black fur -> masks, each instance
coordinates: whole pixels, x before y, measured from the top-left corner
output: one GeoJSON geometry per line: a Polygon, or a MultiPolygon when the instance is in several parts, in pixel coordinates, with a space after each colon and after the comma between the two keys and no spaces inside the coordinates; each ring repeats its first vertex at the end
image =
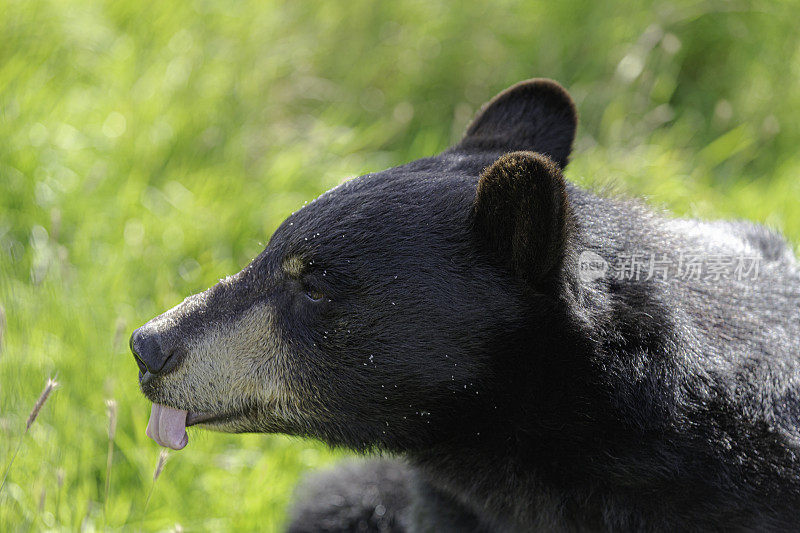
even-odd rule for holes
{"type": "MultiPolygon", "coordinates": [[[[462,323],[481,329],[486,344],[470,338],[468,361],[483,363],[469,373],[480,396],[452,403],[437,399],[432,402],[444,416],[434,419],[437,431],[413,430],[420,442],[383,446],[406,454],[417,477],[410,522],[416,529],[433,531],[496,530],[789,530],[800,526],[799,403],[800,275],[790,250],[780,237],[757,226],[741,223],[676,222],[633,203],[602,198],[563,182],[558,169],[542,156],[523,152],[497,157],[497,151],[521,149],[548,153],[563,167],[574,135],[574,110],[552,83],[518,84],[497,98],[478,118],[456,150],[363,180],[360,200],[371,215],[375,240],[390,242],[398,230],[383,225],[401,219],[415,238],[376,271],[414,270],[409,257],[436,255],[461,263],[469,261],[475,280],[468,289],[443,264],[435,282],[424,277],[402,292],[465,291],[462,301],[432,298],[455,316],[433,322],[439,342],[426,342],[428,350],[407,350],[400,375],[423,365],[435,390],[448,387],[430,361],[448,350],[442,331],[464,331],[462,323]],[[740,248],[764,258],[759,280],[637,282],[602,279],[587,284],[576,277],[576,255],[590,249],[610,261],[625,251],[659,252],[677,261],[679,252],[736,253],[740,248]],[[477,181],[477,195],[472,204],[472,226],[490,254],[459,254],[430,235],[433,224],[455,234],[455,242],[463,245],[466,201],[477,181]],[[370,203],[395,198],[380,188],[387,187],[418,207],[381,212],[370,203]],[[557,275],[542,285],[543,275],[554,270],[557,275]],[[503,287],[482,292],[499,278],[503,287]],[[499,310],[486,305],[487,300],[504,303],[499,310]]],[[[396,317],[411,335],[427,335],[429,329],[402,315],[396,317]]],[[[332,217],[318,211],[308,211],[325,225],[332,217]]]]}
{"type": "MultiPolygon", "coordinates": [[[[381,465],[345,468],[340,477],[327,473],[318,490],[296,506],[290,530],[351,530],[355,521],[382,530],[371,518],[375,501],[386,501],[393,527],[422,531],[556,531],[795,530],[800,525],[800,269],[782,237],[750,223],[679,220],[651,211],[636,202],[604,198],[565,182],[559,169],[567,163],[575,131],[576,111],[565,91],[552,81],[534,80],[506,90],[483,110],[459,145],[441,155],[348,181],[292,215],[276,232],[266,250],[227,289],[225,301],[265,300],[279,310],[277,327],[296,355],[286,379],[300,390],[314,390],[315,406],[301,422],[262,412],[270,430],[308,436],[361,451],[379,450],[404,457],[381,474],[381,465]],[[686,279],[673,273],[665,279],[582,278],[581,253],[590,251],[611,264],[628,253],[652,253],[679,264],[687,251],[709,256],[745,254],[759,257],[761,269],[756,279],[686,279]],[[282,260],[291,255],[303,257],[305,270],[294,278],[281,271],[282,260]],[[365,479],[377,488],[373,499],[358,496],[365,479]],[[301,296],[309,287],[327,297],[312,304],[301,296]],[[324,496],[326,490],[343,496],[335,502],[324,496]]],[[[213,308],[185,327],[213,319],[213,308]]]]}
{"type": "Polygon", "coordinates": [[[338,465],[336,469],[319,473],[299,486],[295,494],[296,503],[290,514],[289,533],[306,533],[352,531],[377,531],[383,533],[406,531],[408,526],[406,522],[411,501],[411,482],[409,468],[400,462],[385,460],[374,460],[360,463],[348,461],[338,465]]]}

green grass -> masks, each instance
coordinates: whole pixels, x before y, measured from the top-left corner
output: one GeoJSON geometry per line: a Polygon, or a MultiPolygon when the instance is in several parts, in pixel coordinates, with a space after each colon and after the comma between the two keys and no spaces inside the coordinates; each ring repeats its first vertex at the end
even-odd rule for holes
{"type": "Polygon", "coordinates": [[[583,118],[569,177],[584,185],[610,184],[684,215],[749,218],[782,229],[795,244],[800,240],[800,35],[796,30],[797,2],[495,2],[456,4],[432,0],[404,2],[151,2],[0,0],[0,307],[0,466],[4,470],[25,428],[26,419],[49,375],[61,382],[27,434],[0,496],[0,530],[81,529],[167,530],[179,523],[184,530],[275,530],[281,527],[294,484],[303,472],[329,463],[342,454],[315,443],[264,435],[232,436],[190,431],[190,446],[172,456],[154,488],[151,475],[160,451],[144,434],[150,407],[135,387],[136,368],[126,346],[129,332],[151,317],[246,265],[290,211],[345,178],[435,153],[456,140],[479,105],[510,84],[533,75],[555,78],[571,89],[583,118]],[[108,502],[104,502],[108,442],[106,400],[115,399],[119,411],[108,502]],[[143,506],[152,487],[153,496],[145,515],[143,506]]]}

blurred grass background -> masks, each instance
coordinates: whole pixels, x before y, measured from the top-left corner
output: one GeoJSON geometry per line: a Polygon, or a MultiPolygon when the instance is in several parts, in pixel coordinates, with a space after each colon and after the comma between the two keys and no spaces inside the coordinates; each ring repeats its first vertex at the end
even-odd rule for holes
{"type": "Polygon", "coordinates": [[[151,477],[159,450],[144,434],[150,406],[136,390],[136,368],[126,346],[130,331],[149,318],[243,267],[263,246],[278,223],[298,206],[346,178],[436,153],[456,141],[479,106],[508,84],[537,75],[556,78],[572,92],[583,118],[568,178],[586,185],[611,183],[682,215],[749,218],[783,230],[794,243],[800,241],[800,57],[797,2],[494,2],[457,4],[434,0],[399,2],[149,2],[0,0],[0,311],[0,465],[4,470],[25,428],[25,419],[49,375],[61,383],[27,436],[0,497],[0,530],[280,530],[294,483],[304,471],[322,466],[342,455],[314,443],[273,436],[229,436],[191,431],[189,448],[172,456],[154,488],[151,477]],[[108,501],[105,496],[107,437],[106,399],[116,400],[119,412],[108,501]]]}

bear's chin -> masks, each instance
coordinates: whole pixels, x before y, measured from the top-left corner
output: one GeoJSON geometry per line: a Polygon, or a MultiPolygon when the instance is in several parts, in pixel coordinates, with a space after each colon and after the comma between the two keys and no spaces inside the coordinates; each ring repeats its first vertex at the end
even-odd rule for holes
{"type": "Polygon", "coordinates": [[[262,432],[255,428],[251,420],[244,414],[240,412],[219,413],[197,412],[190,411],[187,416],[186,427],[195,427],[218,432],[229,433],[237,433],[262,432]]]}
{"type": "Polygon", "coordinates": [[[189,411],[186,421],[186,426],[224,433],[249,433],[282,434],[298,436],[302,433],[296,425],[283,420],[271,413],[249,409],[216,413],[201,411],[189,411]]]}
{"type": "Polygon", "coordinates": [[[236,414],[222,414],[198,411],[190,411],[187,416],[186,423],[186,427],[203,424],[212,424],[216,422],[224,422],[236,417],[236,414]]]}

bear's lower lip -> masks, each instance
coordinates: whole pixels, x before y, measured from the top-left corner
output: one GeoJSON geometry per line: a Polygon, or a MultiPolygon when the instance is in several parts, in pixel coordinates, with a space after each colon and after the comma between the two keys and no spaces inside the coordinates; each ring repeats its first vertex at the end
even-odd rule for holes
{"type": "Polygon", "coordinates": [[[230,415],[223,415],[205,412],[189,412],[186,419],[186,426],[193,426],[193,425],[205,423],[213,421],[217,419],[230,418],[230,415]]]}
{"type": "Polygon", "coordinates": [[[220,422],[235,419],[242,415],[242,413],[220,413],[198,412],[194,412],[190,411],[187,416],[186,421],[186,425],[187,427],[195,425],[216,422],[220,422]]]}

